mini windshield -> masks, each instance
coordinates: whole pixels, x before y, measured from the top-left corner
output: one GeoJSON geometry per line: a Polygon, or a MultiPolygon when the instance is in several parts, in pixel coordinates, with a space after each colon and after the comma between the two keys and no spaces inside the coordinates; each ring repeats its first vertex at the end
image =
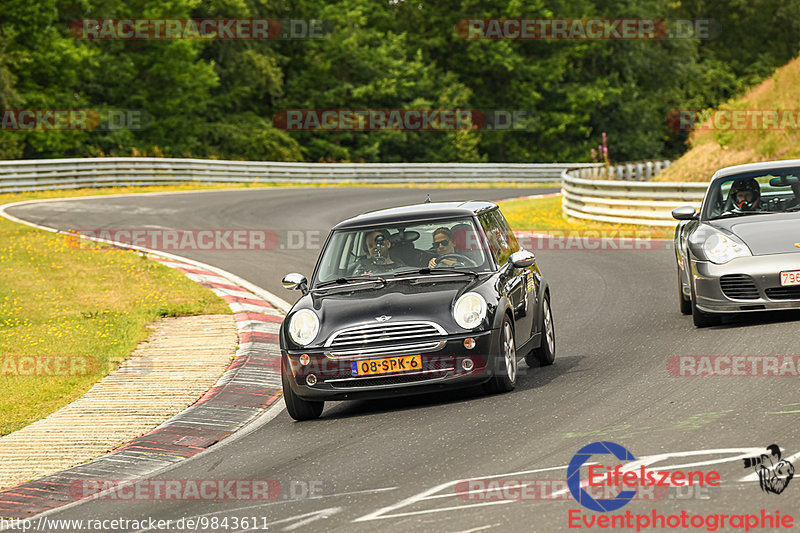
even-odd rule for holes
{"type": "Polygon", "coordinates": [[[489,271],[492,267],[484,250],[483,241],[471,218],[451,219],[375,226],[350,230],[335,231],[323,252],[316,276],[316,284],[340,279],[367,276],[386,276],[428,268],[444,268],[477,272],[489,271]]]}
{"type": "Polygon", "coordinates": [[[713,219],[769,213],[796,212],[800,210],[800,169],[782,169],[778,171],[766,171],[759,173],[750,173],[732,176],[728,179],[716,181],[709,191],[704,209],[706,219],[713,219]]]}

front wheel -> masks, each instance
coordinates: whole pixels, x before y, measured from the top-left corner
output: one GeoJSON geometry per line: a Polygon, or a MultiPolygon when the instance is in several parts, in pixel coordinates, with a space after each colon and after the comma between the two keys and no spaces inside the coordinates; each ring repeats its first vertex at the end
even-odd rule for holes
{"type": "Polygon", "coordinates": [[[680,305],[680,311],[683,315],[687,315],[692,314],[692,308],[693,308],[691,300],[686,298],[683,293],[682,284],[680,270],[678,272],[678,294],[680,305]]]}
{"type": "Polygon", "coordinates": [[[320,417],[324,407],[324,401],[311,401],[305,400],[297,396],[291,388],[285,365],[283,365],[282,374],[282,384],[284,401],[289,414],[295,421],[303,421],[316,419],[320,417]]]}
{"type": "Polygon", "coordinates": [[[543,303],[542,314],[542,339],[540,347],[533,349],[525,358],[526,364],[530,367],[552,365],[555,359],[555,335],[549,295],[545,295],[543,303]]]}
{"type": "Polygon", "coordinates": [[[508,392],[514,389],[516,383],[517,373],[517,356],[512,325],[510,320],[506,315],[501,328],[500,353],[495,355],[493,363],[496,369],[492,378],[485,386],[485,390],[490,393],[508,392]]]}

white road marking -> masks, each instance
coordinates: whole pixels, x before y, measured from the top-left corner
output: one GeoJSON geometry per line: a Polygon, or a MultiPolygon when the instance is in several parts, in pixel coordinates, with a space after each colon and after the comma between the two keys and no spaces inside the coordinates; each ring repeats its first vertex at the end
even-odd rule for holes
{"type": "MultiPolygon", "coordinates": [[[[375,520],[466,509],[472,507],[513,503],[518,500],[504,500],[423,510],[402,512],[393,512],[419,502],[463,495],[465,493],[456,491],[445,494],[436,494],[444,490],[466,481],[510,477],[541,472],[568,469],[568,465],[562,466],[455,480],[444,483],[405,499],[395,504],[386,506],[352,521],[359,522],[375,520]]],[[[726,455],[725,457],[656,467],[660,470],[672,470],[714,465],[722,463],[738,461],[747,457],[761,455],[763,448],[742,447],[740,448],[728,448],[674,452],[644,456],[637,460],[624,464],[623,471],[637,470],[641,466],[650,467],[655,464],[670,459],[680,459],[708,455],[726,455]]],[[[738,482],[748,482],[757,481],[757,477],[754,473],[741,478],[738,482]]],[[[550,496],[551,500],[569,492],[569,488],[553,492],[550,496]]],[[[800,452],[787,458],[791,461],[800,457],[800,452]]],[[[581,480],[581,487],[588,486],[588,480],[581,480]]],[[[599,464],[595,462],[588,462],[584,465],[599,464]]]]}
{"type": "Polygon", "coordinates": [[[492,524],[478,527],[466,530],[464,530],[454,533],[473,533],[484,530],[501,525],[501,523],[495,523],[497,524],[492,524]]]}
{"type": "Polygon", "coordinates": [[[429,510],[400,513],[386,514],[421,501],[457,496],[456,492],[444,495],[435,495],[436,493],[465,481],[487,479],[529,474],[548,471],[558,470],[568,468],[565,466],[560,466],[509,473],[497,475],[493,475],[456,480],[441,484],[425,491],[405,499],[396,504],[381,508],[373,512],[353,520],[353,522],[358,522],[397,517],[454,510],[490,505],[513,503],[514,500],[495,501],[449,507],[429,510]]]}
{"type": "MultiPolygon", "coordinates": [[[[740,482],[758,482],[759,480],[757,473],[754,471],[737,480],[740,482]]],[[[793,464],[800,458],[800,451],[788,457],[783,457],[783,459],[788,461],[793,464]]],[[[754,454],[753,457],[759,456],[766,452],[766,447],[759,452],[754,454]]]]}
{"type": "MultiPolygon", "coordinates": [[[[321,500],[348,495],[377,493],[390,491],[398,489],[400,487],[385,487],[383,488],[358,490],[304,498],[279,500],[258,503],[253,505],[244,506],[233,508],[228,508],[217,511],[185,517],[193,519],[218,515],[231,515],[236,512],[241,511],[249,511],[253,509],[279,504],[313,500],[321,500]]],[[[147,528],[131,532],[134,533],[145,533],[152,530],[147,528]]],[[[282,519],[278,522],[288,521],[288,519],[282,519]]],[[[298,518],[297,516],[292,518],[298,518]]]]}
{"type": "MultiPolygon", "coordinates": [[[[320,519],[329,517],[341,511],[342,507],[334,507],[294,516],[286,519],[282,519],[264,524],[266,526],[290,522],[300,519],[303,519],[283,528],[283,531],[291,531],[305,525],[320,519]]],[[[250,528],[241,530],[238,533],[245,531],[250,531],[250,528]]]]}

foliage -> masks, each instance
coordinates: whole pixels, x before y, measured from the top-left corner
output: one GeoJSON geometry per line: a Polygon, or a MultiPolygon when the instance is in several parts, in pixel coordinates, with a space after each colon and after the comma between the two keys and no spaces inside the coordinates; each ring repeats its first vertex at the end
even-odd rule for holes
{"type": "Polygon", "coordinates": [[[1,109],[57,109],[134,110],[146,117],[141,124],[114,130],[74,131],[3,131],[0,137],[0,159],[128,155],[291,161],[494,161],[523,162],[586,161],[604,130],[613,140],[611,161],[674,157],[684,151],[687,133],[670,129],[665,120],[671,109],[711,107],[739,95],[793,57],[800,47],[800,3],[777,0],[737,0],[716,4],[702,0],[444,0],[438,1],[286,0],[5,0],[0,16],[0,102],[1,109]],[[713,19],[720,30],[712,39],[610,40],[466,40],[455,30],[459,19],[476,17],[713,19]],[[69,23],[83,18],[264,18],[325,20],[332,30],[321,39],[235,40],[85,40],[70,35],[69,23]],[[519,111],[526,114],[509,129],[424,132],[395,131],[291,132],[275,127],[273,116],[284,109],[466,109],[519,111]]]}

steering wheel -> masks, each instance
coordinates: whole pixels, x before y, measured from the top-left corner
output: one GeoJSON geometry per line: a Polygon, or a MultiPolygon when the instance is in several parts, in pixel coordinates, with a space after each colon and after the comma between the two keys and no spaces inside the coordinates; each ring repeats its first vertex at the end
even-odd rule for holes
{"type": "Polygon", "coordinates": [[[476,263],[468,257],[461,254],[453,253],[448,253],[435,258],[436,267],[439,267],[442,261],[445,259],[451,258],[456,260],[456,263],[452,266],[465,266],[469,267],[476,266],[476,263]]]}

